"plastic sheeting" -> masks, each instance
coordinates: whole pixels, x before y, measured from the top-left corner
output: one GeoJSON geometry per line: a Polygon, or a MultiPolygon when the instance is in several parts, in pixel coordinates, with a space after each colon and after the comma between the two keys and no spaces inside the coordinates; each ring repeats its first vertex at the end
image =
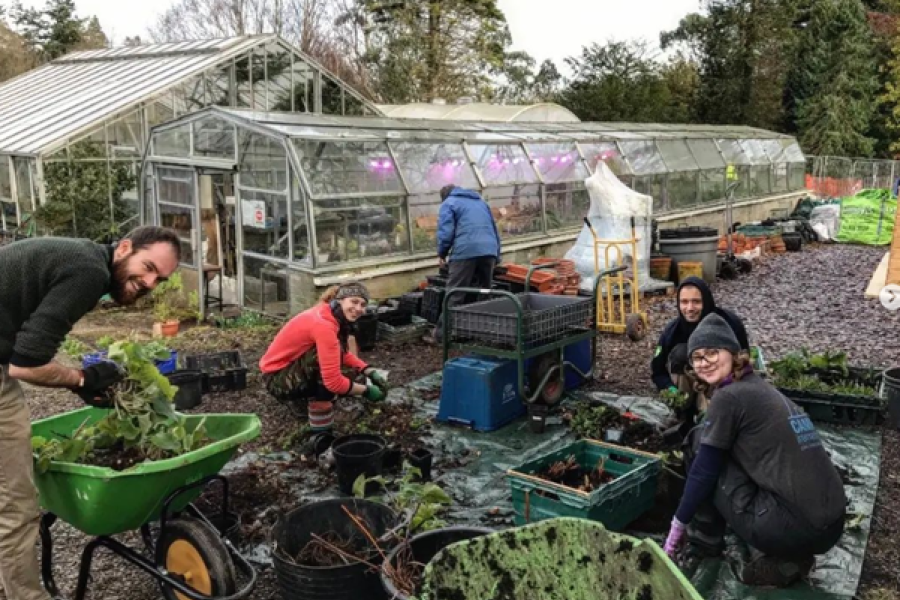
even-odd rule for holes
{"type": "MultiPolygon", "coordinates": [[[[638,285],[640,289],[656,288],[662,283],[649,277],[649,263],[652,239],[651,224],[653,200],[651,196],[639,193],[624,185],[603,161],[599,161],[593,175],[584,181],[590,197],[590,206],[587,217],[600,240],[627,240],[631,238],[631,218],[636,221],[638,285]]],[[[565,258],[574,261],[576,269],[582,277],[581,290],[592,292],[596,265],[601,271],[621,264],[615,249],[610,249],[610,259],[607,265],[606,252],[608,245],[602,244],[597,245],[598,259],[595,264],[595,241],[590,229],[585,225],[572,248],[566,253],[565,258]]],[[[631,245],[619,245],[625,265],[631,266],[631,245]]]]}
{"type": "Polygon", "coordinates": [[[884,245],[892,243],[895,217],[897,206],[897,199],[892,197],[889,189],[868,189],[860,192],[854,196],[842,199],[840,211],[840,232],[833,238],[840,243],[855,243],[871,245],[884,245]]]}

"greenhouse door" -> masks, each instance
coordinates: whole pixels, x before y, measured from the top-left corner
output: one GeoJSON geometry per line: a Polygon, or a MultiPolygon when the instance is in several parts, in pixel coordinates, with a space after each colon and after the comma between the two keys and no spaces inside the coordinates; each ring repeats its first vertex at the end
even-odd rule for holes
{"type": "Polygon", "coordinates": [[[197,192],[198,184],[197,171],[193,168],[159,165],[155,168],[157,189],[158,221],[161,225],[175,230],[181,241],[181,261],[180,268],[186,289],[198,291],[201,308],[204,304],[204,288],[199,285],[200,279],[198,269],[204,258],[199,205],[197,192]]]}

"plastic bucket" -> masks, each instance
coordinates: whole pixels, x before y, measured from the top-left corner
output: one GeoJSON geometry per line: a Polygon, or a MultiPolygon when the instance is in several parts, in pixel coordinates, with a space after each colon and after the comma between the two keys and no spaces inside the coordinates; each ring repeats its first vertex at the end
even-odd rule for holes
{"type": "MultiPolygon", "coordinates": [[[[412,560],[425,565],[444,548],[456,542],[468,540],[493,533],[492,529],[477,527],[449,527],[419,534],[411,538],[408,543],[409,548],[412,554],[412,560]]],[[[388,597],[397,600],[407,600],[411,597],[398,590],[384,568],[381,572],[381,582],[388,597]]],[[[387,557],[387,564],[397,566],[398,555],[405,545],[398,545],[387,557]]]]}
{"type": "Polygon", "coordinates": [[[201,404],[202,398],[202,372],[198,370],[180,370],[166,376],[171,384],[179,387],[173,400],[173,402],[178,411],[191,409],[201,404]]]}
{"type": "MultiPolygon", "coordinates": [[[[719,235],[715,229],[700,227],[686,227],[660,231],[659,248],[660,252],[671,258],[677,269],[682,262],[697,262],[702,263],[702,271],[699,275],[706,281],[711,283],[715,281],[717,272],[717,259],[719,235]]],[[[678,272],[679,282],[682,274],[678,272]]]]}
{"type": "Polygon", "coordinates": [[[704,266],[702,262],[688,261],[678,263],[678,277],[679,283],[688,277],[694,276],[702,279],[704,274],[704,266]]]}
{"type": "Polygon", "coordinates": [[[900,367],[893,367],[884,371],[882,377],[882,396],[887,402],[888,413],[891,424],[896,428],[900,430],[900,367]]]}
{"type": "Polygon", "coordinates": [[[359,475],[364,474],[368,478],[381,475],[383,470],[383,460],[386,448],[386,441],[379,436],[360,434],[346,436],[336,439],[332,445],[332,450],[334,454],[339,487],[345,494],[353,494],[353,485],[359,475]]]}
{"type": "Polygon", "coordinates": [[[333,425],[334,419],[333,403],[329,401],[313,401],[308,404],[308,411],[310,430],[317,432],[325,431],[331,429],[333,425]]]}
{"type": "Polygon", "coordinates": [[[174,373],[177,368],[177,359],[178,355],[177,351],[171,351],[169,359],[160,360],[156,360],[155,363],[161,374],[166,375],[174,373]]]}
{"type": "MultiPolygon", "coordinates": [[[[372,535],[377,538],[395,526],[396,515],[385,505],[362,499],[345,498],[310,503],[289,512],[274,525],[272,532],[272,543],[280,550],[273,554],[274,571],[283,600],[384,600],[386,596],[379,582],[379,574],[362,563],[333,566],[303,566],[287,559],[284,555],[295,556],[312,540],[312,534],[323,535],[332,532],[344,538],[362,542],[364,535],[354,524],[344,511],[343,506],[363,520],[372,535]]],[[[377,552],[371,562],[380,565],[377,552]]]]}

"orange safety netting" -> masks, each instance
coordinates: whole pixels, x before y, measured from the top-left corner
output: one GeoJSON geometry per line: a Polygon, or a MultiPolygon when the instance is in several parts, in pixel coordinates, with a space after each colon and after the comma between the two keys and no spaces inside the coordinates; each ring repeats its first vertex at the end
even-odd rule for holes
{"type": "Polygon", "coordinates": [[[851,178],[815,177],[808,174],[805,179],[806,183],[806,189],[810,190],[820,197],[831,198],[840,198],[853,196],[863,189],[863,183],[861,179],[851,178]]]}

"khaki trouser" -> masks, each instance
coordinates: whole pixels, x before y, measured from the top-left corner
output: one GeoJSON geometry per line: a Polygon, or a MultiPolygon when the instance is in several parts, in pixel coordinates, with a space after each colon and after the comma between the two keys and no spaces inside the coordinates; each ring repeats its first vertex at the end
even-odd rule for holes
{"type": "Polygon", "coordinates": [[[22,389],[18,381],[10,378],[7,365],[0,365],[0,578],[8,600],[51,600],[41,583],[39,563],[36,550],[36,543],[39,532],[40,511],[33,479],[33,462],[30,439],[31,435],[30,418],[22,389]]]}

